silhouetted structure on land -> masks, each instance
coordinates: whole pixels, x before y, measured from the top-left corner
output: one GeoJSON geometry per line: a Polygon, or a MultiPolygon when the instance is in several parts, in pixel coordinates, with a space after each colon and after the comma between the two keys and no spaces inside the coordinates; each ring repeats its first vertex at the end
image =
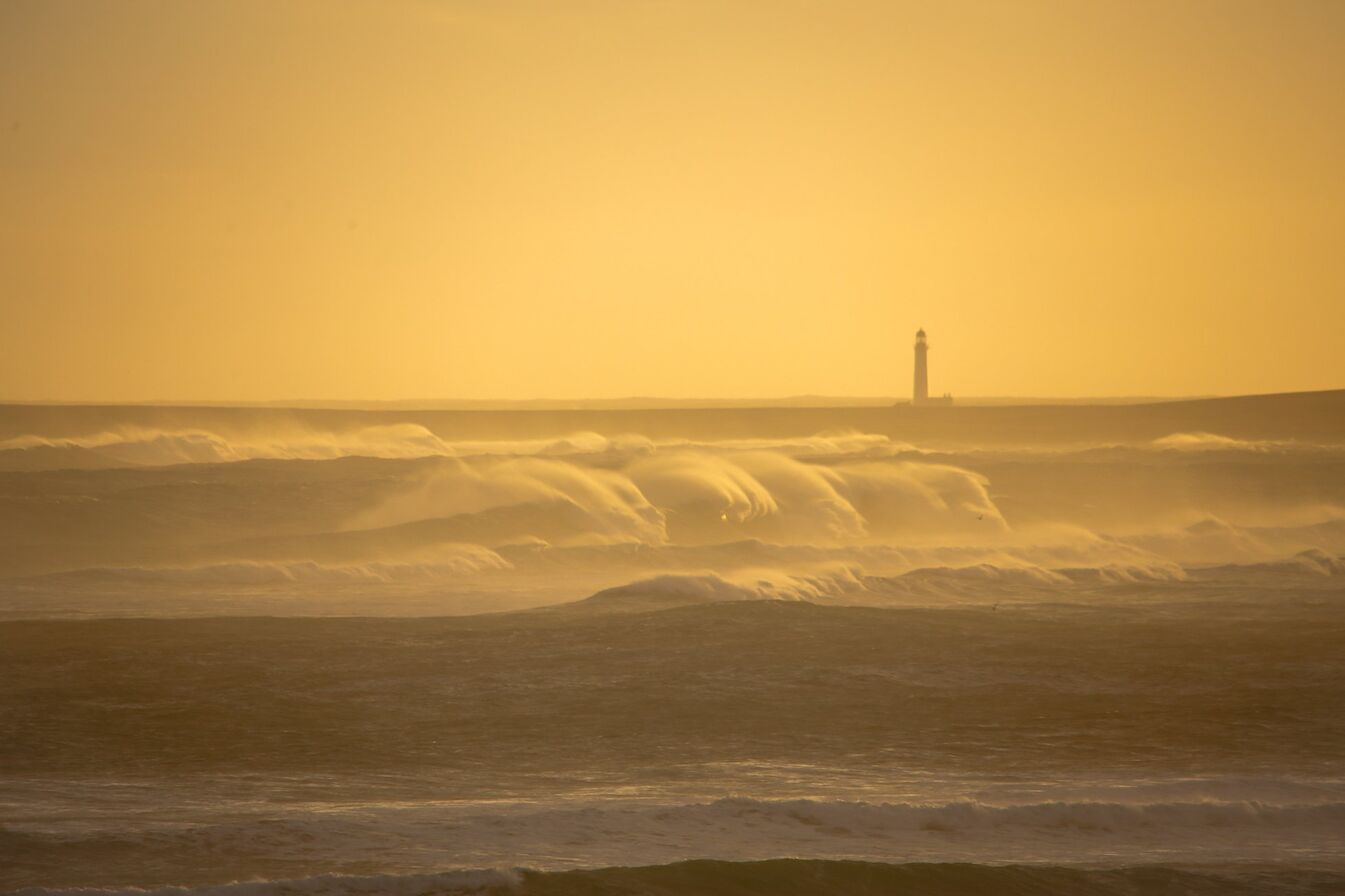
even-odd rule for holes
{"type": "Polygon", "coordinates": [[[925,331],[921,329],[917,331],[914,349],[915,357],[912,405],[952,405],[952,396],[946,392],[942,397],[930,398],[928,388],[928,345],[925,331]]]}
{"type": "Polygon", "coordinates": [[[927,358],[928,348],[925,331],[921,328],[916,335],[916,340],[914,349],[915,355],[913,398],[913,403],[918,404],[928,400],[928,379],[927,358]]]}

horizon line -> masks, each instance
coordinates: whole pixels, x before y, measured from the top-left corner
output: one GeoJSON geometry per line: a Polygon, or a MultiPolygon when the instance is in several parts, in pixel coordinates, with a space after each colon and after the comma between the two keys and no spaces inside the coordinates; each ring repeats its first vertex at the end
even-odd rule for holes
{"type": "MultiPolygon", "coordinates": [[[[394,398],[390,399],[320,398],[248,399],[132,399],[0,398],[0,406],[124,407],[129,406],[330,409],[472,410],[509,409],[591,409],[655,410],[704,406],[725,409],[737,407],[819,407],[886,408],[910,403],[909,396],[852,396],[803,393],[774,397],[702,397],[684,398],[638,395],[609,398],[394,398]]],[[[1209,399],[1306,394],[1345,391],[1344,387],[1252,393],[1217,393],[1162,395],[982,395],[954,396],[955,406],[1019,404],[1136,404],[1209,399]]]]}

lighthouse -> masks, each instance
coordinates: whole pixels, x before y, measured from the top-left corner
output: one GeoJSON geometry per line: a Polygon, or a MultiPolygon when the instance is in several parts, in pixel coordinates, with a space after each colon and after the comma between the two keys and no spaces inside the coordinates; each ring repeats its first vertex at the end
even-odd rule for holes
{"type": "Polygon", "coordinates": [[[945,393],[940,397],[930,397],[928,378],[928,345],[925,331],[921,329],[917,331],[914,349],[914,370],[913,393],[910,404],[914,406],[953,405],[953,400],[951,394],[945,393]]]}
{"type": "Polygon", "coordinates": [[[914,348],[914,365],[913,404],[919,404],[927,402],[929,398],[928,387],[928,371],[927,358],[928,348],[926,334],[923,329],[919,329],[916,335],[916,340],[914,348]]]}

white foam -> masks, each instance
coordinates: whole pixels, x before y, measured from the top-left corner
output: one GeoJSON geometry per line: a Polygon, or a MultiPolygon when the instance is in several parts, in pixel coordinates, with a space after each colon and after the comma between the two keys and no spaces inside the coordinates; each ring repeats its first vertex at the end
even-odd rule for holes
{"type": "Polygon", "coordinates": [[[15,896],[135,896],[263,896],[392,896],[429,896],[433,894],[469,894],[491,889],[515,887],[521,879],[517,872],[485,870],[481,871],[455,871],[427,874],[353,876],[328,874],[300,879],[246,881],[195,888],[172,886],[148,889],[136,888],[56,888],[30,887],[15,891],[15,896]]]}

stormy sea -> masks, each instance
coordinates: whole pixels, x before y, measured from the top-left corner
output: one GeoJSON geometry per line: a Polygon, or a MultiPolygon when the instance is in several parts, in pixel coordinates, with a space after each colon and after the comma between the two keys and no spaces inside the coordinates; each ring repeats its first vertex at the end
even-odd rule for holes
{"type": "Polygon", "coordinates": [[[477,410],[0,406],[0,891],[207,894],[1230,894],[1345,893],[1345,391],[1128,405],[477,410]]]}

